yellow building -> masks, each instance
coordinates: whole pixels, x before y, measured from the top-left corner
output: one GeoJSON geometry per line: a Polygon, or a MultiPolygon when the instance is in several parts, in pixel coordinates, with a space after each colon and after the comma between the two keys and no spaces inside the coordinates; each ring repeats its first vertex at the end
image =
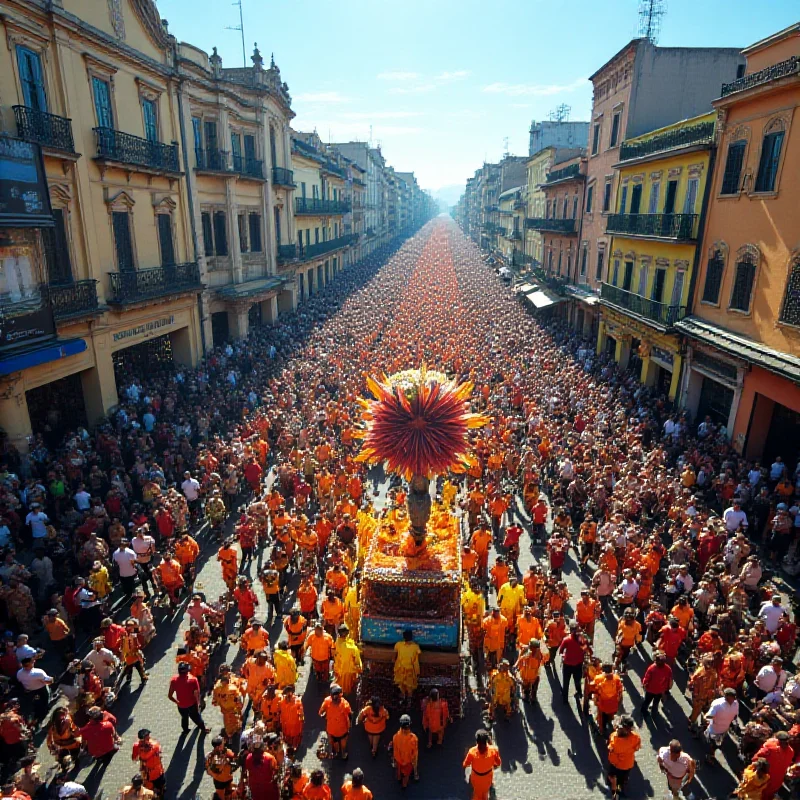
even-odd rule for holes
{"type": "MultiPolygon", "coordinates": [[[[546,147],[536,153],[527,160],[526,167],[527,189],[526,193],[527,205],[527,219],[534,219],[545,218],[545,196],[541,187],[546,181],[547,174],[553,164],[556,147],[546,147]]],[[[538,265],[544,264],[543,236],[538,230],[528,227],[527,222],[525,228],[524,253],[538,265]]]]}
{"type": "Polygon", "coordinates": [[[703,216],[716,115],[710,112],[622,142],[616,171],[617,201],[615,212],[608,216],[606,231],[611,237],[610,258],[601,288],[601,316],[597,345],[598,353],[613,351],[616,361],[624,368],[635,370],[644,384],[658,387],[674,399],[679,387],[681,364],[681,347],[675,324],[686,315],[692,288],[696,254],[703,216]]]}
{"type": "Polygon", "coordinates": [[[526,204],[523,193],[526,187],[520,186],[505,190],[499,198],[500,229],[498,233],[498,246],[502,255],[509,264],[521,263],[520,257],[523,251],[522,239],[524,228],[526,204]]]}
{"type": "Polygon", "coordinates": [[[296,277],[299,301],[316,294],[344,267],[345,252],[357,241],[354,233],[344,233],[343,217],[352,211],[352,199],[345,191],[347,172],[346,162],[335,150],[326,148],[317,135],[291,131],[291,155],[295,187],[295,231],[298,263],[289,265],[296,277]]]}
{"type": "Polygon", "coordinates": [[[0,0],[0,27],[6,45],[0,54],[0,130],[25,142],[17,151],[43,153],[46,180],[41,205],[52,204],[52,217],[40,227],[15,228],[4,222],[0,249],[1,299],[4,316],[13,315],[21,336],[0,346],[0,422],[14,443],[24,448],[30,431],[43,428],[46,419],[58,429],[94,422],[115,405],[130,369],[169,363],[194,364],[204,351],[199,306],[202,283],[193,240],[189,205],[183,177],[186,166],[181,146],[177,75],[171,63],[175,43],[150,0],[67,0],[45,3],[0,0]]]}

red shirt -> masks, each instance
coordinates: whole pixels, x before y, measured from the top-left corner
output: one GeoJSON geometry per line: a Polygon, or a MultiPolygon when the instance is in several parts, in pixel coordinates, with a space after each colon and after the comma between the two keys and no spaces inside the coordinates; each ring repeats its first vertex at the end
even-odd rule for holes
{"type": "Polygon", "coordinates": [[[569,666],[576,666],[583,663],[585,651],[582,639],[578,636],[568,635],[561,643],[559,647],[559,651],[562,655],[564,665],[569,666]]]}
{"type": "Polygon", "coordinates": [[[197,703],[196,695],[200,689],[198,678],[188,673],[172,677],[169,688],[170,692],[174,692],[175,697],[179,708],[189,708],[197,703]]]}
{"type": "Polygon", "coordinates": [[[274,777],[277,771],[277,760],[269,753],[257,754],[252,752],[247,755],[244,766],[253,798],[271,797],[270,792],[274,792],[274,798],[278,796],[277,786],[274,782],[274,777]]]}
{"type": "Polygon", "coordinates": [[[89,754],[93,758],[99,758],[111,752],[116,746],[116,718],[108,712],[102,720],[91,720],[79,730],[89,754]]]}
{"type": "Polygon", "coordinates": [[[514,524],[506,529],[503,546],[506,548],[512,547],[517,545],[523,532],[522,528],[514,524]]]}
{"type": "Polygon", "coordinates": [[[125,628],[113,622],[108,628],[104,629],[103,635],[106,648],[117,654],[119,653],[121,638],[125,632],[125,628]]]}
{"type": "Polygon", "coordinates": [[[668,664],[660,665],[653,663],[647,669],[643,677],[643,687],[649,693],[659,695],[665,693],[670,687],[672,680],[672,669],[668,664]]]}
{"type": "Polygon", "coordinates": [[[681,644],[686,636],[686,631],[683,627],[673,628],[670,626],[665,626],[661,629],[660,638],[657,644],[658,648],[666,654],[668,658],[674,659],[676,657],[681,644]]]}

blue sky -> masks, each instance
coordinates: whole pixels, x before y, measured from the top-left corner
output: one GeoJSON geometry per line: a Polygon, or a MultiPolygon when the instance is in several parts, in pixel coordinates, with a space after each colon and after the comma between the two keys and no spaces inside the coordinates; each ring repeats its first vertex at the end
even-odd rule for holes
{"type": "MultiPolygon", "coordinates": [[[[637,0],[493,0],[306,0],[302,2],[242,0],[248,61],[255,41],[267,61],[272,52],[292,95],[296,130],[316,130],[325,141],[369,140],[380,144],[389,163],[401,171],[414,171],[423,187],[432,190],[463,183],[485,159],[493,162],[502,156],[507,136],[509,153],[526,154],[531,119],[541,119],[562,102],[571,107],[570,119],[588,119],[591,106],[591,86],[586,78],[637,33],[637,0]]],[[[797,0],[668,0],[658,44],[666,46],[744,46],[800,20],[797,0]]],[[[215,44],[226,66],[242,66],[241,35],[224,27],[238,24],[238,8],[224,0],[157,0],[161,16],[169,20],[171,33],[210,52],[215,44]]]]}

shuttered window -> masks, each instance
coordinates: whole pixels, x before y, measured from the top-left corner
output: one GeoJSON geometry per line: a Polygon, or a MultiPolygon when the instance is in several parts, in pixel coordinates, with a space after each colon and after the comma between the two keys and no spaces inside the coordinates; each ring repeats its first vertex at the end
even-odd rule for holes
{"type": "Polygon", "coordinates": [[[42,66],[40,55],[26,47],[18,45],[16,49],[19,70],[23,93],[24,105],[38,111],[47,112],[47,106],[42,66]]]}
{"type": "Polygon", "coordinates": [[[114,235],[115,248],[117,259],[117,265],[120,272],[127,271],[131,271],[135,269],[130,223],[130,214],[125,211],[118,212],[116,211],[112,213],[112,220],[114,235]]]}

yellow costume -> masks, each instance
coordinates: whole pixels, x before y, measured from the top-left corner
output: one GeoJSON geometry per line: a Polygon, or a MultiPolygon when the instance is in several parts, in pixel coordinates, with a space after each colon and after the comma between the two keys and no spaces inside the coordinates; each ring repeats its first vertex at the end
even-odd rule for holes
{"type": "Polygon", "coordinates": [[[396,658],[394,666],[394,681],[404,695],[410,695],[417,689],[420,669],[419,665],[420,647],[414,642],[399,641],[394,647],[396,658]]]}
{"type": "Polygon", "coordinates": [[[276,682],[279,689],[282,689],[287,686],[296,684],[298,674],[297,665],[290,651],[279,649],[275,651],[273,658],[275,666],[276,678],[276,682]]]}
{"type": "Polygon", "coordinates": [[[345,617],[345,621],[354,639],[358,639],[361,608],[358,596],[358,588],[356,584],[352,584],[347,590],[344,597],[345,617]]]}
{"type": "Polygon", "coordinates": [[[507,714],[511,711],[513,693],[515,689],[515,679],[506,671],[496,670],[492,672],[489,681],[489,694],[491,699],[490,710],[492,713],[497,706],[503,707],[507,714]]]}
{"type": "Polygon", "coordinates": [[[219,707],[222,713],[225,731],[227,736],[231,736],[241,731],[242,721],[243,693],[238,679],[232,677],[218,680],[214,687],[212,697],[212,704],[219,707]]]}
{"type": "Polygon", "coordinates": [[[340,636],[334,645],[333,662],[334,676],[337,683],[341,686],[344,693],[348,694],[354,689],[359,675],[363,669],[360,651],[354,641],[348,636],[340,636]]]}

